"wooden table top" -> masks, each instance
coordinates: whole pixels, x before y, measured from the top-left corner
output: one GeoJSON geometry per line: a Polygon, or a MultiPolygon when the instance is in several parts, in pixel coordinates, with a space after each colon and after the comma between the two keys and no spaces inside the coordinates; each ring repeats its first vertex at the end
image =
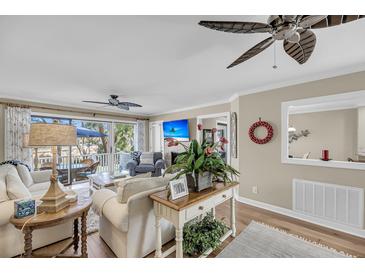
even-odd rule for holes
{"type": "Polygon", "coordinates": [[[25,223],[25,227],[30,227],[34,229],[52,226],[65,222],[70,219],[73,219],[81,216],[83,212],[88,211],[92,204],[92,200],[90,196],[90,198],[82,198],[84,199],[79,198],[78,201],[72,203],[67,207],[55,213],[40,213],[36,216],[32,216],[21,218],[15,218],[14,216],[10,219],[10,223],[12,223],[16,228],[21,229],[25,223]],[[32,219],[29,221],[27,220],[32,219]]]}
{"type": "Polygon", "coordinates": [[[240,184],[237,182],[226,183],[226,185],[223,183],[217,183],[215,188],[206,189],[200,192],[190,192],[189,195],[183,197],[175,200],[168,200],[168,191],[166,190],[154,193],[148,196],[153,200],[158,202],[168,207],[179,211],[196,203],[209,198],[214,195],[234,187],[236,187],[240,184]]]}

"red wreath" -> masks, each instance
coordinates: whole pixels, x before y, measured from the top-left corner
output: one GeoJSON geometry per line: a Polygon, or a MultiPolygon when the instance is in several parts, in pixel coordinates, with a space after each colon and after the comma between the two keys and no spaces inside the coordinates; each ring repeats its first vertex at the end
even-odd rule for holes
{"type": "Polygon", "coordinates": [[[265,144],[269,142],[272,139],[273,135],[273,129],[271,125],[267,122],[265,121],[261,121],[261,118],[259,118],[259,121],[258,121],[251,125],[251,126],[249,129],[249,136],[252,141],[258,144],[265,144]],[[267,131],[267,133],[266,137],[261,139],[256,137],[255,134],[255,130],[259,127],[265,127],[267,131]]]}

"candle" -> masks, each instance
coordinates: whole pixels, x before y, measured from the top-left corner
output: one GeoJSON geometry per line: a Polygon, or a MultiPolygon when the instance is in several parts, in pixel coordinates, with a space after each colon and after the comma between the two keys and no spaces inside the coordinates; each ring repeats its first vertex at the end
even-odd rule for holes
{"type": "Polygon", "coordinates": [[[325,149],[323,150],[322,151],[322,160],[329,160],[329,150],[325,149]]]}

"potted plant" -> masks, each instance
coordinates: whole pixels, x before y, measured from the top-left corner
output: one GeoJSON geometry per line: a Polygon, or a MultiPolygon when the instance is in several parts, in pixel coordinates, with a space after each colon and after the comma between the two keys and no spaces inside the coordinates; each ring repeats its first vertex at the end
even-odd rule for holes
{"type": "Polygon", "coordinates": [[[201,255],[206,253],[207,251],[216,249],[221,243],[221,237],[230,229],[223,223],[225,222],[215,219],[214,217],[210,212],[202,218],[204,219],[198,220],[195,219],[186,224],[183,229],[183,249],[184,253],[191,257],[197,257],[201,255]]]}
{"type": "MultiPolygon", "coordinates": [[[[224,162],[219,152],[224,150],[224,145],[228,144],[228,140],[222,136],[216,143],[209,143],[204,140],[201,144],[195,139],[191,141],[190,145],[185,144],[172,138],[167,139],[168,145],[169,147],[181,145],[185,151],[181,153],[176,157],[175,161],[166,171],[166,173],[178,172],[174,179],[177,179],[186,174],[189,188],[194,191],[200,191],[212,186],[212,181],[216,182],[220,181],[225,183],[233,181],[233,176],[240,174],[237,170],[224,162]]],[[[202,130],[202,127],[199,123],[198,130],[202,130]]],[[[212,133],[216,133],[216,129],[212,129],[212,133]]]]}

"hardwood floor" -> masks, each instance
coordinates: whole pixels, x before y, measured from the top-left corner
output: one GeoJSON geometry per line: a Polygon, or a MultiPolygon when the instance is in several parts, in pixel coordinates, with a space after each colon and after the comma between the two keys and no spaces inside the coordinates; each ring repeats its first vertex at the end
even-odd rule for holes
{"type": "MultiPolygon", "coordinates": [[[[316,225],[278,214],[251,206],[236,202],[236,217],[237,235],[245,229],[252,220],[259,221],[286,231],[289,233],[301,236],[306,239],[334,248],[339,251],[343,251],[357,257],[365,257],[365,239],[354,236],[341,232],[329,229],[316,225]]],[[[113,253],[100,237],[98,233],[94,233],[88,236],[88,253],[90,258],[107,258],[116,257],[113,253]]],[[[229,216],[229,205],[227,202],[216,208],[216,216],[220,219],[225,216],[229,216]]],[[[211,253],[210,257],[214,257],[218,255],[233,238],[230,237],[224,241],[221,246],[211,253]]],[[[174,244],[173,241],[166,244],[163,249],[165,249],[174,244]]],[[[146,257],[154,257],[153,252],[146,257]]],[[[172,253],[170,257],[174,257],[176,253],[172,253]]],[[[66,252],[72,252],[72,248],[71,248],[66,252]]]]}

